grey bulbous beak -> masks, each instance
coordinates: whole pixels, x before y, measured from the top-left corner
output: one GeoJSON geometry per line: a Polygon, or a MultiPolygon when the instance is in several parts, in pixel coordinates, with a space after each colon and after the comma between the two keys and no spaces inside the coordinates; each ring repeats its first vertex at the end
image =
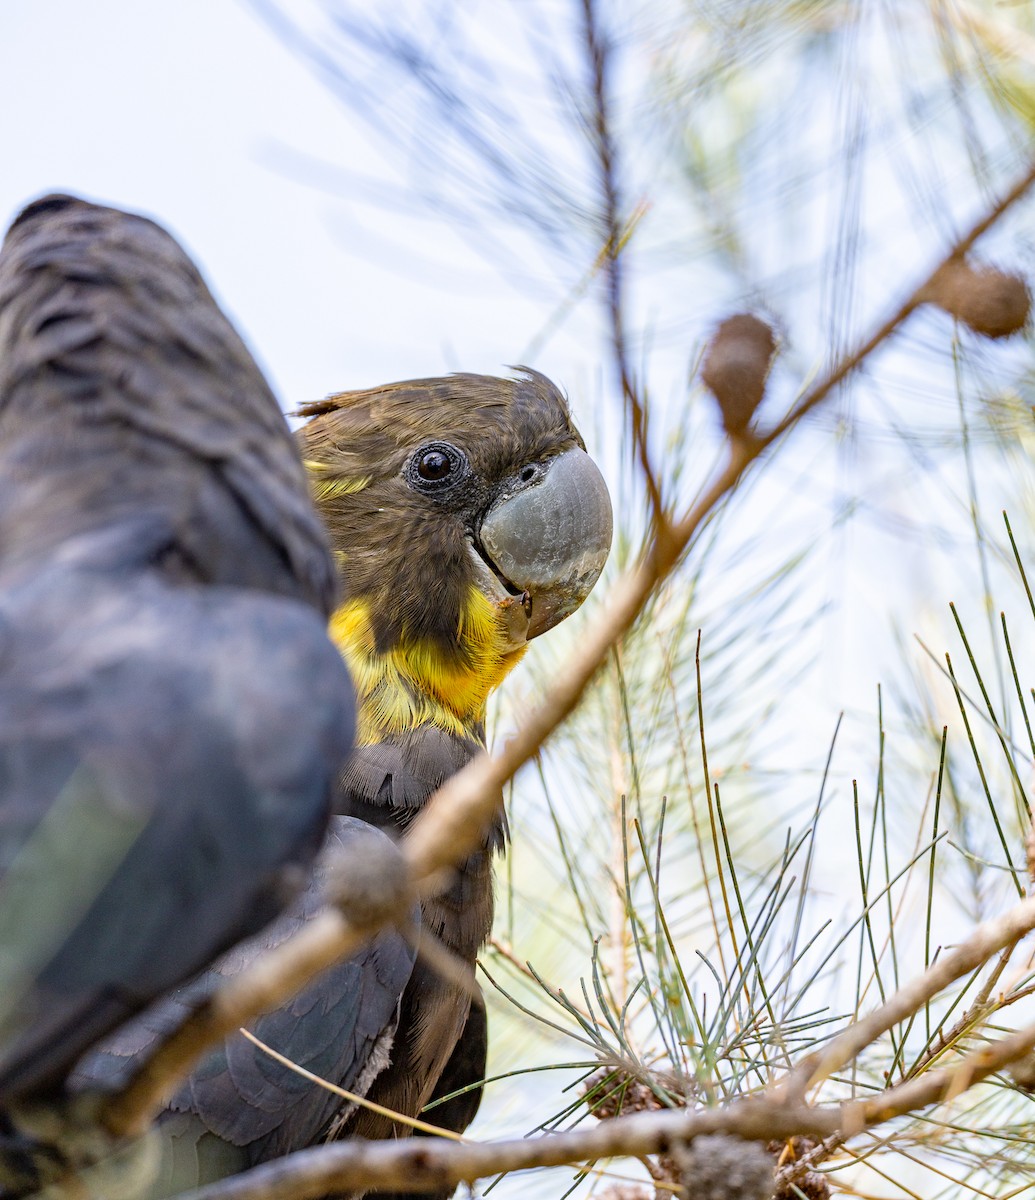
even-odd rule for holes
{"type": "Polygon", "coordinates": [[[522,470],[505,484],[483,519],[478,537],[482,551],[511,590],[524,593],[523,602],[530,610],[526,638],[531,639],[555,626],[579,607],[593,587],[607,559],[612,539],[612,510],[608,490],[598,467],[586,452],[576,447],[522,470]]]}

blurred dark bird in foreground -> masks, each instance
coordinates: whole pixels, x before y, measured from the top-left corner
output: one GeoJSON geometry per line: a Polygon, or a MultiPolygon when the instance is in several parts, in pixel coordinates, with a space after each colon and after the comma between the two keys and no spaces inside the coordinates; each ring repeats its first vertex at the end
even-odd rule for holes
{"type": "MultiPolygon", "coordinates": [[[[0,259],[0,1110],[22,1100],[57,1097],[73,1063],[100,1038],[275,916],[298,889],[326,831],[333,788],[353,737],[353,699],[346,669],[324,630],[336,595],[335,572],[293,439],[261,373],[178,244],[149,219],[53,195],[28,206],[9,228],[0,259]]],[[[0,1137],[0,1174],[17,1133],[0,1137]]]]}
{"type": "MultiPolygon", "coordinates": [[[[156,1184],[147,1196],[172,1196],[200,1182],[222,1178],[251,1165],[242,1146],[268,1159],[310,1143],[344,1102],[303,1075],[287,1069],[238,1034],[201,1062],[161,1119],[161,1157],[156,1184]]],[[[399,997],[415,964],[415,940],[390,927],[379,932],[358,954],[335,965],[283,1006],[251,1024],[257,1038],[278,1049],[304,1070],[346,1088],[363,1088],[365,1079],[385,1064],[385,1031],[395,1029],[399,997]]],[[[269,950],[292,936],[326,904],[328,878],[358,851],[376,858],[383,842],[392,850],[384,834],[356,818],[336,817],[307,891],[282,916],[257,935],[233,948],[209,971],[119,1030],[111,1041],[84,1061],[75,1078],[79,1087],[100,1083],[110,1090],[123,1086],[139,1058],[178,1029],[198,1002],[269,950]]]]}
{"type": "MultiPolygon", "coordinates": [[[[515,380],[466,375],[414,381],[333,396],[302,411],[313,418],[300,434],[317,501],[340,563],[345,599],[331,621],[331,633],[349,663],[359,696],[359,743],[344,772],[339,813],[399,837],[441,784],[483,748],[486,700],[535,638],[578,608],[601,572],[611,541],[611,508],[603,478],[587,454],[560,392],[541,375],[525,370],[515,380]]],[[[430,1102],[462,1089],[462,1094],[430,1110],[426,1119],[442,1128],[463,1131],[477,1112],[486,1068],[486,1008],[473,979],[473,961],[490,933],[493,915],[493,855],[505,845],[503,799],[480,849],[461,864],[446,890],[421,904],[421,943],[434,939],[449,950],[470,980],[445,977],[390,930],[358,956],[316,980],[293,1003],[255,1022],[255,1035],[287,1059],[404,1117],[415,1117],[430,1102]]],[[[348,1136],[407,1137],[411,1128],[304,1080],[239,1036],[201,1065],[173,1101],[162,1125],[168,1145],[167,1195],[191,1182],[192,1171],[209,1180],[317,1142],[348,1136]]],[[[166,1019],[159,1010],[87,1067],[94,1078],[116,1080],[122,1060],[149,1045],[166,1019]]],[[[259,941],[219,967],[231,974],[258,951],[259,941]]]]}

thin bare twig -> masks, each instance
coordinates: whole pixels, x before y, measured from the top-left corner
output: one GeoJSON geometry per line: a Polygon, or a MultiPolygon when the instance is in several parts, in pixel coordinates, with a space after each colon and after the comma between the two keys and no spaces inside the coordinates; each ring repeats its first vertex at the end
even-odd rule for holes
{"type": "Polygon", "coordinates": [[[610,89],[609,84],[612,47],[600,28],[594,0],[582,0],[583,32],[591,73],[591,124],[603,203],[604,253],[607,310],[611,333],[611,347],[624,403],[629,415],[634,450],[638,457],[650,504],[655,534],[661,540],[667,535],[667,523],[657,474],[652,465],[647,438],[647,416],[642,399],[633,382],[629,364],[624,318],[624,296],[622,256],[625,241],[618,184],[617,148],[612,134],[610,89]]]}
{"type": "Polygon", "coordinates": [[[931,1104],[950,1101],[987,1077],[1030,1053],[1035,1044],[1035,1025],[1030,1025],[967,1056],[955,1067],[928,1071],[923,1075],[895,1086],[864,1102],[844,1106],[845,1121],[842,1132],[846,1137],[859,1130],[926,1107],[931,1104]]]}
{"type": "Polygon", "coordinates": [[[998,1006],[990,1000],[993,990],[1007,967],[1016,944],[1011,942],[1003,949],[997,962],[977,995],[964,1012],[953,1024],[948,1031],[939,1034],[936,1042],[926,1047],[909,1069],[903,1078],[908,1079],[917,1077],[940,1055],[954,1046],[957,1040],[998,1006]]]}
{"type": "Polygon", "coordinates": [[[672,572],[696,531],[719,502],[736,487],[748,466],[823,401],[839,383],[856,371],[923,301],[932,279],[945,264],[963,255],[992,224],[1035,183],[1035,162],[1031,163],[1020,179],[964,234],[913,292],[850,354],[798,401],[783,419],[767,434],[754,440],[740,439],[731,445],[729,461],[689,511],[670,527],[668,538],[653,541],[642,563],[615,584],[609,601],[583,635],[579,648],[559,673],[542,704],[530,712],[514,734],[494,756],[481,755],[445,783],[415,823],[407,840],[406,852],[419,880],[440,870],[476,848],[483,823],[490,818],[500,788],[525,763],[535,756],[550,733],[568,716],[611,650],[629,631],[656,587],[672,572]]]}
{"type": "MultiPolygon", "coordinates": [[[[955,1048],[955,1043],[961,1035],[996,1008],[988,999],[1008,963],[1017,942],[1010,941],[1001,952],[998,961],[973,1002],[947,1033],[939,1037],[936,1045],[926,1048],[903,1078],[902,1084],[924,1077],[931,1078],[930,1064],[940,1055],[955,1048]]],[[[779,1179],[782,1186],[788,1186],[800,1180],[808,1171],[834,1154],[846,1142],[847,1134],[838,1134],[818,1144],[794,1162],[779,1170],[779,1179]]]]}

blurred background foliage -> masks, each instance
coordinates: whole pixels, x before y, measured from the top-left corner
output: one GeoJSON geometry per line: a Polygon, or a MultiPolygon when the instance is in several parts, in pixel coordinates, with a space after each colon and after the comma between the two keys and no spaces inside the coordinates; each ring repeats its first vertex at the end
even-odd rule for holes
{"type": "MultiPolygon", "coordinates": [[[[609,1058],[625,1062],[630,1106],[719,1103],[775,1083],[793,1059],[878,1002],[971,928],[1030,889],[1027,849],[1035,742],[1035,498],[1032,467],[1035,366],[1030,335],[984,342],[936,310],[920,310],[809,420],[773,449],[702,529],[688,555],[542,757],[512,788],[513,847],[502,870],[496,938],[484,962],[493,1026],[491,1082],[475,1136],[590,1122],[582,1082],[609,1058]]],[[[643,482],[631,448],[615,350],[624,348],[669,508],[678,512],[699,492],[726,452],[716,412],[696,373],[716,320],[745,307],[774,322],[782,343],[759,423],[772,424],[815,377],[854,347],[1029,162],[1035,118],[1035,18],[1030,4],[976,0],[414,0],[251,3],[361,123],[394,173],[384,179],[354,170],[328,146],[323,161],[282,150],[282,165],[334,192],[349,211],[416,211],[428,219],[427,258],[410,246],[391,256],[400,275],[433,271],[437,224],[474,246],[504,286],[528,296],[545,314],[539,334],[513,358],[560,376],[591,449],[607,466],[619,527],[612,561],[587,608],[606,608],[613,579],[640,553],[648,523],[643,482]],[[622,234],[617,278],[604,270],[612,217],[622,234]]],[[[826,1149],[810,1187],[863,1196],[1014,1196],[1035,1184],[1031,1097],[1004,1075],[934,1110],[826,1149]]],[[[1032,1020],[1030,951],[1024,945],[882,1040],[821,1092],[824,1099],[861,1095],[942,1064],[996,1031],[1032,1020]]],[[[492,713],[498,737],[543,690],[579,638],[583,613],[535,649],[492,713]]],[[[643,1164],[613,1163],[583,1177],[562,1169],[500,1182],[496,1195],[603,1194],[618,1176],[648,1179],[643,1164]]],[[[979,257],[1035,278],[1033,205],[1022,200],[979,244],[979,257]]]]}

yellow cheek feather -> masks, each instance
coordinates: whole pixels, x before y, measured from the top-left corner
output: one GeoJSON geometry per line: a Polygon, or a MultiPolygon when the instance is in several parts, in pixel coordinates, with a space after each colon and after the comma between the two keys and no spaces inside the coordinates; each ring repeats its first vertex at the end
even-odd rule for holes
{"type": "Polygon", "coordinates": [[[462,736],[477,736],[477,728],[484,720],[488,696],[522,657],[525,647],[512,650],[500,611],[480,591],[472,589],[461,611],[456,641],[461,653],[451,661],[445,661],[438,647],[430,641],[401,638],[400,644],[380,654],[375,647],[368,605],[362,600],[347,601],[332,615],[329,631],[351,670],[360,701],[357,743],[368,744],[428,722],[462,736]]]}
{"type": "Polygon", "coordinates": [[[355,494],[364,490],[371,482],[370,477],[352,479],[330,474],[331,468],[324,464],[311,460],[306,460],[305,465],[307,469],[310,491],[315,502],[320,503],[344,496],[355,494]]]}

